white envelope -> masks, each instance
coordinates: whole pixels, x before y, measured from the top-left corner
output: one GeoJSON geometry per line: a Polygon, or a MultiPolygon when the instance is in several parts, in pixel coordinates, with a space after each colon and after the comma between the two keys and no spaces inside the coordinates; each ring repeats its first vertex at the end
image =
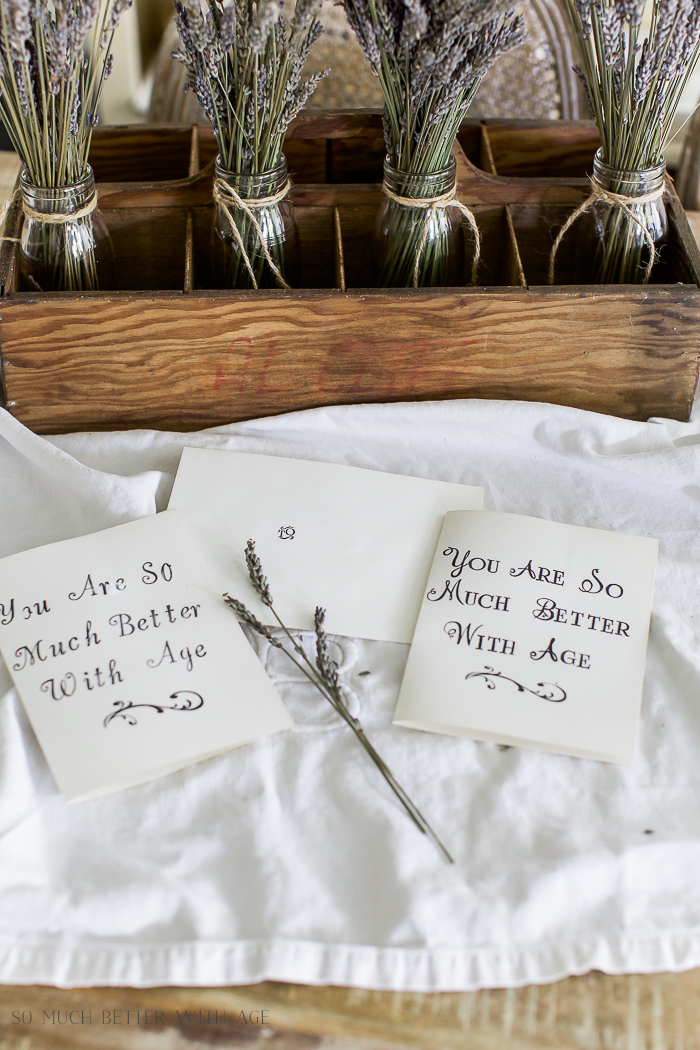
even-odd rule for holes
{"type": "Polygon", "coordinates": [[[316,605],[327,609],[326,627],[329,632],[372,639],[410,643],[445,512],[452,510],[481,510],[483,489],[334,464],[226,451],[184,448],[169,505],[180,510],[189,522],[221,585],[267,623],[274,622],[250,586],[243,554],[248,538],[254,539],[280,617],[288,627],[311,629],[316,605]]]}

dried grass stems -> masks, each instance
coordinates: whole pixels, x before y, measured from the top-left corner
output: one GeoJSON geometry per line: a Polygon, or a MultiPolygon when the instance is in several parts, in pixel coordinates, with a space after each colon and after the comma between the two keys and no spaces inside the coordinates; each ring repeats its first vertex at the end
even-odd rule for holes
{"type": "Polygon", "coordinates": [[[103,84],[112,71],[111,43],[122,12],[132,5],[130,0],[0,0],[0,114],[15,149],[25,166],[28,180],[35,186],[57,187],[78,183],[86,174],[92,131],[98,122],[97,111],[103,84]]]}
{"type": "MultiPolygon", "coordinates": [[[[671,136],[671,126],[679,101],[700,54],[700,0],[653,0],[650,36],[639,40],[645,0],[566,0],[568,15],[578,43],[580,65],[573,67],[581,80],[600,133],[603,160],[610,170],[604,186],[593,185],[593,192],[559,232],[550,256],[549,281],[553,284],[555,257],[560,241],[573,222],[590,209],[594,214],[595,248],[586,268],[593,283],[617,284],[647,283],[658,254],[654,245],[665,233],[665,215],[661,202],[656,203],[645,191],[655,168],[664,163],[663,151],[671,136]]],[[[660,198],[663,189],[653,191],[660,198]]]]}
{"type": "Polygon", "coordinates": [[[482,79],[498,56],[518,46],[526,38],[522,15],[515,15],[508,0],[343,0],[344,9],[374,74],[379,78],[384,97],[384,128],[387,151],[392,166],[404,172],[415,174],[434,173],[447,167],[457,130],[482,79]]]}
{"type": "MultiPolygon", "coordinates": [[[[342,0],[345,12],[384,94],[384,135],[389,165],[397,172],[410,177],[435,175],[448,169],[455,136],[484,75],[499,55],[517,47],[525,38],[523,15],[515,15],[510,0],[342,0]]],[[[391,200],[381,217],[384,226],[377,284],[381,287],[434,286],[446,284],[451,251],[451,225],[445,206],[424,210],[391,200]]],[[[395,191],[400,198],[436,199],[435,189],[409,178],[403,186],[399,179],[395,191]]],[[[478,237],[473,270],[478,266],[478,237]]]]}
{"type": "Polygon", "coordinates": [[[271,170],[277,165],[287,128],[328,70],[302,78],[302,69],[322,29],[317,17],[322,0],[297,0],[289,25],[282,14],[282,3],[275,0],[234,0],[226,6],[218,0],[175,0],[175,18],[182,45],[172,56],[186,65],[189,86],[196,94],[217,136],[222,166],[239,174],[257,174],[271,170]]]}
{"type": "Polygon", "coordinates": [[[330,657],[327,638],[324,627],[325,611],[317,606],[315,613],[316,655],[315,665],[309,658],[301,645],[281,620],[275,611],[269,585],[256,552],[254,542],[249,539],[245,552],[245,557],[251,583],[257,595],[276,620],[288,642],[288,646],[239,601],[226,594],[224,599],[236,616],[286,655],[331,704],[334,709],[352,729],[360,743],[419,830],[428,837],[445,861],[453,864],[453,859],[423,816],[397,781],[386,764],[368,740],[360,723],[348,710],[339,682],[337,665],[330,657]]]}
{"type": "Polygon", "coordinates": [[[566,0],[568,14],[578,42],[580,65],[574,67],[583,84],[600,133],[605,162],[611,167],[625,171],[648,170],[661,162],[677,106],[700,54],[700,0],[653,0],[650,36],[639,41],[645,0],[566,0]]]}

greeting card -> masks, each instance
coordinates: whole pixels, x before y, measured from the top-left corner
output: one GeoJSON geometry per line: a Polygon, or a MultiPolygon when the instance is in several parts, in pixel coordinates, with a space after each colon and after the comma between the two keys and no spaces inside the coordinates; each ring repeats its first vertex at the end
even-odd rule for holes
{"type": "Polygon", "coordinates": [[[41,547],[0,560],[0,649],[59,788],[68,800],[84,799],[140,783],[291,726],[293,722],[236,621],[222,600],[221,592],[181,516],[173,510],[86,536],[41,547]]]}
{"type": "Polygon", "coordinates": [[[658,543],[653,539],[495,512],[447,513],[427,583],[395,713],[395,723],[406,727],[531,747],[614,762],[631,762],[640,707],[658,543]]]}

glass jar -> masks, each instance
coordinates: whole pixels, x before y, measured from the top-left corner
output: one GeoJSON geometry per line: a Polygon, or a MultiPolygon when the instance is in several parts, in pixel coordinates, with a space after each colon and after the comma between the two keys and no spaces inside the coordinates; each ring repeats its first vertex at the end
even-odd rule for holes
{"type": "Polygon", "coordinates": [[[599,284],[631,284],[646,283],[651,252],[647,230],[653,242],[656,254],[667,239],[667,218],[663,197],[659,191],[663,189],[666,166],[665,161],[648,170],[625,171],[610,167],[603,159],[603,151],[599,149],[594,159],[593,182],[602,189],[632,199],[625,204],[631,214],[607,200],[596,200],[577,222],[574,283],[599,284]],[[635,198],[657,193],[655,199],[634,203],[635,198]]]}
{"type": "Polygon", "coordinates": [[[98,207],[75,219],[70,216],[89,206],[95,197],[95,182],[93,170],[88,166],[86,175],[77,183],[60,187],[34,186],[23,171],[20,180],[20,190],[25,211],[19,249],[19,286],[24,290],[44,292],[55,291],[88,291],[113,288],[115,281],[114,254],[108,228],[98,207]],[[50,221],[54,215],[59,221],[50,221]]]}
{"type": "MultiPolygon", "coordinates": [[[[447,286],[463,285],[464,281],[464,249],[461,231],[461,221],[454,226],[448,207],[432,207],[406,205],[387,197],[381,206],[377,220],[375,235],[378,287],[447,286]],[[418,271],[416,275],[416,260],[418,256],[418,271]]],[[[423,201],[444,195],[454,189],[456,166],[453,156],[445,169],[430,174],[409,174],[393,167],[387,157],[384,164],[384,185],[392,193],[400,197],[423,201]]]]}
{"type": "Polygon", "coordinates": [[[223,201],[215,199],[215,206],[210,247],[213,286],[219,288],[271,288],[284,286],[270,263],[271,258],[285,284],[292,286],[299,284],[300,272],[299,237],[292,203],[287,196],[277,202],[258,205],[254,202],[279,195],[288,183],[286,158],[282,155],[276,167],[264,173],[241,175],[223,168],[219,157],[215,163],[215,185],[219,183],[223,201]],[[228,186],[249,206],[256,221],[252,221],[250,214],[225,195],[228,186]],[[232,221],[238,232],[237,237],[232,230],[232,221]]]}

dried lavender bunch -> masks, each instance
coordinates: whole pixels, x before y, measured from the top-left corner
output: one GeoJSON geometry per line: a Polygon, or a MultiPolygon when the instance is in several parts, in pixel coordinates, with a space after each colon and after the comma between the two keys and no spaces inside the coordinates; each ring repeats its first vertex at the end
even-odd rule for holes
{"type": "Polygon", "coordinates": [[[97,110],[103,84],[112,72],[111,43],[122,12],[131,6],[132,0],[0,0],[0,114],[13,145],[25,167],[28,180],[35,186],[58,187],[78,183],[86,174],[92,130],[98,121],[97,110]]]}
{"type": "Polygon", "coordinates": [[[556,239],[550,259],[550,284],[554,281],[555,256],[560,241],[574,221],[590,211],[594,221],[588,220],[588,243],[583,254],[579,235],[579,254],[586,256],[579,265],[592,283],[647,283],[657,256],[656,245],[665,238],[666,222],[664,206],[660,199],[659,172],[678,102],[700,55],[700,0],[653,0],[650,35],[639,41],[645,0],[565,0],[568,13],[577,41],[581,64],[573,68],[581,80],[600,133],[602,154],[598,158],[609,167],[602,184],[596,167],[592,184],[592,195],[569,219],[556,239]],[[655,199],[644,192],[648,185],[654,186],[655,199]]]}
{"type": "MultiPolygon", "coordinates": [[[[433,176],[448,169],[456,133],[487,70],[500,55],[519,45],[525,38],[523,15],[514,16],[510,0],[342,0],[346,14],[374,74],[378,76],[384,97],[384,132],[388,163],[396,174],[391,189],[387,177],[383,189],[389,200],[379,214],[378,286],[383,287],[431,286],[462,282],[451,241],[451,224],[445,199],[453,194],[454,179],[446,175],[453,188],[435,190],[433,176]],[[409,205],[407,201],[419,198],[425,201],[441,200],[441,206],[427,211],[424,205],[409,205]]],[[[478,238],[474,216],[459,205],[475,231],[475,251],[471,280],[475,282],[478,263],[478,238]]]]}
{"type": "Polygon", "coordinates": [[[447,167],[457,130],[484,75],[499,55],[511,50],[524,41],[525,33],[522,14],[515,17],[509,0],[342,0],[346,14],[375,75],[379,78],[385,101],[384,126],[387,151],[392,166],[404,172],[415,174],[433,173],[447,167]]]}
{"type": "Polygon", "coordinates": [[[649,169],[661,163],[678,103],[700,54],[700,0],[652,0],[652,17],[650,35],[640,42],[640,31],[645,0],[566,0],[567,11],[577,39],[580,63],[575,69],[583,84],[600,133],[605,162],[611,167],[626,171],[649,169]]]}
{"type": "Polygon", "coordinates": [[[318,72],[302,80],[302,70],[312,47],[323,30],[317,17],[322,0],[297,0],[289,25],[281,13],[284,0],[233,0],[226,7],[221,0],[207,0],[203,8],[198,0],[175,0],[175,19],[182,45],[172,57],[183,62],[188,73],[188,86],[194,90],[217,135],[221,162],[228,170],[243,174],[255,174],[272,170],[278,163],[284,136],[289,125],[328,71],[318,72]]]}
{"type": "Polygon", "coordinates": [[[301,646],[281,620],[275,611],[269,585],[256,552],[254,541],[249,539],[244,553],[251,583],[258,597],[271,612],[288,640],[289,648],[240,601],[225,593],[224,599],[237,617],[266,639],[274,646],[282,650],[332,705],[335,711],[341,716],[354,732],[357,738],[407,812],[418,829],[428,837],[443,858],[449,863],[454,863],[453,859],[409,797],[395,779],[390,770],[368,740],[358,719],[351,714],[346,705],[339,682],[337,665],[329,655],[328,642],[324,627],[325,611],[318,606],[315,611],[316,663],[312,663],[301,646]]]}

